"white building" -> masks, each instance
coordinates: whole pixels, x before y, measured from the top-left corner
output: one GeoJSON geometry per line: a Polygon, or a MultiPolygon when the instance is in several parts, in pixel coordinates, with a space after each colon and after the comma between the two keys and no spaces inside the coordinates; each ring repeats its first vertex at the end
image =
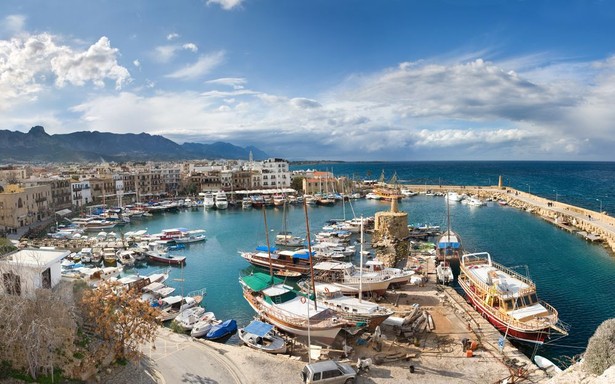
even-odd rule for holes
{"type": "Polygon", "coordinates": [[[0,272],[2,280],[0,280],[0,294],[9,294],[21,296],[33,296],[36,290],[41,288],[50,289],[54,288],[61,280],[61,260],[70,254],[70,251],[62,250],[32,249],[24,249],[0,256],[0,272]]]}
{"type": "MultiPolygon", "coordinates": [[[[289,169],[289,164],[287,160],[276,158],[270,158],[260,163],[262,175],[262,187],[267,189],[282,188],[289,188],[291,185],[291,175],[289,169]]],[[[258,163],[255,163],[255,167],[258,167],[258,163]]]]}
{"type": "Polygon", "coordinates": [[[71,202],[74,207],[82,207],[88,204],[92,203],[92,193],[90,183],[88,180],[84,180],[76,183],[71,183],[71,202]]]}

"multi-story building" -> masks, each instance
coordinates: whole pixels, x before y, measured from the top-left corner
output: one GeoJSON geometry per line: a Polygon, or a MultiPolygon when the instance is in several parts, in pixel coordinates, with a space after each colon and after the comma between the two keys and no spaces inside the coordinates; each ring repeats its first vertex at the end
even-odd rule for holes
{"type": "Polygon", "coordinates": [[[71,183],[71,203],[75,209],[80,209],[93,202],[92,196],[92,192],[89,180],[85,180],[77,182],[71,183]]]}
{"type": "Polygon", "coordinates": [[[71,197],[71,183],[70,179],[54,177],[56,178],[38,179],[28,179],[23,183],[27,187],[42,185],[49,185],[51,189],[51,200],[49,204],[50,209],[54,211],[65,209],[70,209],[72,204],[71,197]]]}
{"type": "Polygon", "coordinates": [[[271,158],[259,163],[252,163],[254,168],[260,170],[262,175],[261,178],[262,188],[269,189],[274,189],[289,188],[291,184],[291,178],[289,170],[289,163],[285,160],[277,158],[271,158]]]}
{"type": "Polygon", "coordinates": [[[50,216],[51,212],[49,205],[51,198],[51,187],[48,185],[42,185],[29,187],[25,187],[15,184],[11,184],[6,186],[0,194],[0,229],[6,233],[8,230],[31,225],[50,216]]]}

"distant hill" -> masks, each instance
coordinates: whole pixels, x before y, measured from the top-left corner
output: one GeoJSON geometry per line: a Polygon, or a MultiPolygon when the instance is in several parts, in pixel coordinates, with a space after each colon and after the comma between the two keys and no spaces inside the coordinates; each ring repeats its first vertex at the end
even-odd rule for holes
{"type": "Polygon", "coordinates": [[[66,134],[48,135],[42,126],[35,126],[27,133],[4,130],[0,130],[0,162],[23,161],[64,162],[79,162],[104,160],[109,161],[159,161],[201,159],[248,159],[251,150],[254,160],[263,160],[269,158],[267,154],[257,148],[250,146],[243,148],[228,143],[218,142],[212,144],[194,143],[178,144],[162,136],[152,135],[146,133],[134,134],[120,134],[101,132],[77,132],[66,134]]]}

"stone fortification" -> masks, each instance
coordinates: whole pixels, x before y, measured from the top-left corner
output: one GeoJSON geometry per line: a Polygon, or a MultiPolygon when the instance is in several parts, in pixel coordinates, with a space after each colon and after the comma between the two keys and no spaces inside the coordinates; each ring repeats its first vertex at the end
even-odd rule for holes
{"type": "Polygon", "coordinates": [[[374,233],[372,237],[372,245],[376,250],[376,255],[387,267],[396,266],[399,262],[406,261],[409,251],[409,245],[407,239],[409,235],[408,224],[408,214],[405,212],[399,212],[398,208],[397,199],[392,199],[390,211],[378,212],[375,215],[374,233]]]}

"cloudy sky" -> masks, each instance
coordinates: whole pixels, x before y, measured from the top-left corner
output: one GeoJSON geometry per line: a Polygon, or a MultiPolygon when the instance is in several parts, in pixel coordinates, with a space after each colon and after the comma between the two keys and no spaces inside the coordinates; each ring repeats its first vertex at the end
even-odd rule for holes
{"type": "Polygon", "coordinates": [[[0,129],[26,132],[34,125],[43,125],[49,134],[86,131],[159,134],[178,142],[229,142],[239,146],[254,145],[274,156],[292,159],[371,160],[615,160],[615,2],[598,0],[185,0],[1,0],[0,5],[0,129]]]}

